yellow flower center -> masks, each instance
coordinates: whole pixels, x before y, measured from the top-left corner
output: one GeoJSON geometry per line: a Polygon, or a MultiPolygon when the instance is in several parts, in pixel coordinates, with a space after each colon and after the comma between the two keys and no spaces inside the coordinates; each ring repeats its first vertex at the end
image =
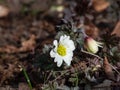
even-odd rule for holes
{"type": "Polygon", "coordinates": [[[65,56],[66,54],[66,49],[64,45],[60,44],[59,44],[57,49],[57,53],[62,56],[65,56]]]}

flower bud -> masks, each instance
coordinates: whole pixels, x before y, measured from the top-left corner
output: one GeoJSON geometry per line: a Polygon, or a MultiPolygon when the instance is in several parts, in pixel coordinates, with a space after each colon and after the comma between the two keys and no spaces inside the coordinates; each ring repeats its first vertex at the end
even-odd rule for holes
{"type": "Polygon", "coordinates": [[[97,53],[99,49],[98,47],[101,47],[100,44],[103,44],[96,41],[92,38],[90,37],[86,37],[85,40],[85,47],[89,52],[93,53],[97,53]]]}

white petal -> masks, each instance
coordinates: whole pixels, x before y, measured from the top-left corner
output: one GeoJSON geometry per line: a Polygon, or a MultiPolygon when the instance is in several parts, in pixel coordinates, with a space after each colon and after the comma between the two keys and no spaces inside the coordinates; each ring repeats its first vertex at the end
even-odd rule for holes
{"type": "Polygon", "coordinates": [[[68,40],[70,39],[70,36],[66,36],[65,34],[65,39],[68,40]]]}
{"type": "Polygon", "coordinates": [[[53,57],[57,56],[56,55],[56,54],[52,49],[50,52],[50,56],[53,57]]]}
{"type": "Polygon", "coordinates": [[[64,36],[61,36],[59,42],[62,42],[64,40],[64,36]]]}
{"type": "Polygon", "coordinates": [[[54,48],[55,53],[56,52],[58,47],[58,43],[57,40],[54,40],[53,43],[55,47],[54,48]]]}
{"type": "Polygon", "coordinates": [[[54,62],[57,62],[57,58],[55,56],[54,62]]]}
{"type": "Polygon", "coordinates": [[[61,57],[60,56],[56,56],[54,60],[54,62],[57,62],[57,66],[60,67],[61,66],[63,61],[61,57]]]}
{"type": "Polygon", "coordinates": [[[103,46],[102,47],[103,43],[97,42],[97,45],[102,48],[103,46]]]}
{"type": "Polygon", "coordinates": [[[104,47],[100,45],[99,45],[98,46],[102,48],[104,47]]]}
{"type": "Polygon", "coordinates": [[[68,41],[70,37],[71,36],[64,35],[60,37],[60,41],[59,42],[61,43],[65,41],[66,39],[68,41]]]}
{"type": "Polygon", "coordinates": [[[75,48],[74,42],[71,40],[68,41],[70,42],[66,43],[69,45],[69,49],[73,51],[75,48]]]}
{"type": "Polygon", "coordinates": [[[71,61],[72,59],[68,57],[69,58],[65,58],[64,61],[69,67],[71,65],[71,61]]]}
{"type": "Polygon", "coordinates": [[[102,45],[104,44],[102,42],[98,42],[96,41],[97,44],[102,45]]]}
{"type": "Polygon", "coordinates": [[[62,45],[67,46],[65,47],[73,51],[75,48],[74,42],[72,40],[71,41],[69,36],[68,35],[65,40],[64,38],[64,40],[60,42],[62,45]]]}
{"type": "Polygon", "coordinates": [[[58,63],[57,61],[57,65],[59,68],[62,64],[63,60],[61,59],[59,59],[58,63]]]}
{"type": "Polygon", "coordinates": [[[64,61],[69,67],[70,65],[72,60],[73,54],[73,52],[68,53],[70,54],[66,54],[68,55],[64,57],[64,61]]]}
{"type": "Polygon", "coordinates": [[[53,45],[58,46],[57,40],[54,40],[53,43],[53,45]]]}
{"type": "Polygon", "coordinates": [[[70,36],[66,36],[66,40],[70,40],[70,36]]]}

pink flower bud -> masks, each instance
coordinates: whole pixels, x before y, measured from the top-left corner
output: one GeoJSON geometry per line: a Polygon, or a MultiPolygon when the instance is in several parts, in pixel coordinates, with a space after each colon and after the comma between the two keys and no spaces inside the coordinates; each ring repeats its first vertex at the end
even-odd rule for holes
{"type": "Polygon", "coordinates": [[[103,43],[100,43],[96,41],[92,38],[90,37],[86,37],[85,40],[85,47],[89,52],[93,53],[97,53],[99,49],[98,47],[103,47],[99,45],[103,43]]]}

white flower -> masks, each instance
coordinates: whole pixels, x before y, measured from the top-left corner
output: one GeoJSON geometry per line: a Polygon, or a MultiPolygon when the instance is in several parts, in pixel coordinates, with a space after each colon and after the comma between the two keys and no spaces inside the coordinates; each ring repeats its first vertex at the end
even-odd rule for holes
{"type": "Polygon", "coordinates": [[[65,36],[61,36],[59,42],[56,41],[58,40],[54,40],[54,42],[53,43],[55,47],[50,51],[50,55],[53,59],[54,57],[54,62],[57,62],[57,66],[60,67],[62,65],[63,61],[69,66],[71,63],[71,62],[73,55],[73,51],[75,48],[74,42],[71,40],[70,41],[70,36],[69,36],[63,35],[65,36]]]}
{"type": "Polygon", "coordinates": [[[90,37],[86,37],[85,40],[85,45],[87,50],[92,53],[97,53],[99,49],[98,47],[103,47],[101,45],[103,44],[101,43],[96,41],[92,38],[90,37]]]}

